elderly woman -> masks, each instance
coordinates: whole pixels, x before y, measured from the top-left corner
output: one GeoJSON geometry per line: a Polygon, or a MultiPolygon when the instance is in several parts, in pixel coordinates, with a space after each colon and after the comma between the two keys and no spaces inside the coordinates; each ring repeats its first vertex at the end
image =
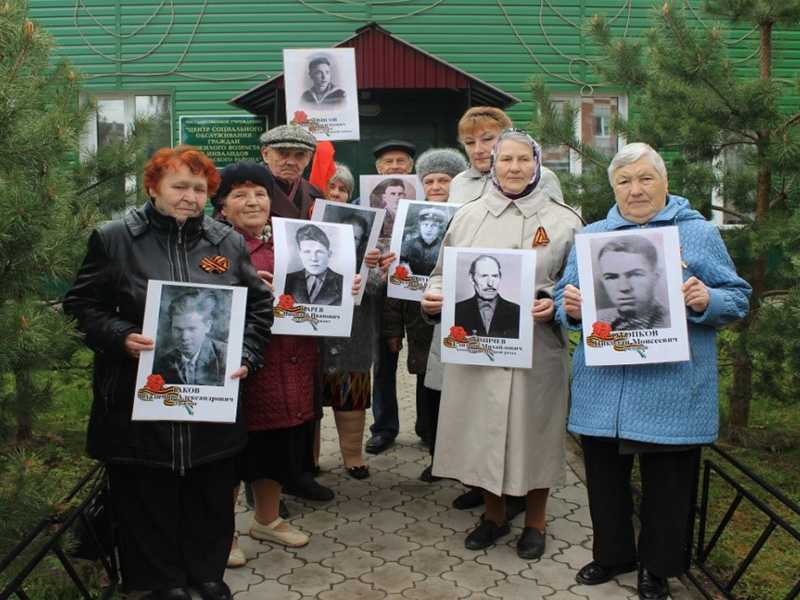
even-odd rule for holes
{"type": "Polygon", "coordinates": [[[215,192],[220,180],[212,162],[200,151],[186,145],[158,150],[144,168],[144,184],[151,199],[142,207],[99,227],[91,236],[87,256],[63,304],[65,312],[75,318],[88,346],[94,351],[94,398],[88,432],[88,454],[108,464],[114,513],[125,517],[119,523],[118,541],[124,586],[130,590],[149,590],[148,600],[190,600],[189,587],[195,587],[204,600],[226,600],[232,596],[222,579],[234,529],[234,516],[230,493],[236,477],[236,456],[247,442],[243,411],[238,411],[236,424],[130,420],[140,353],[154,351],[154,341],[141,334],[148,279],[247,287],[248,291],[242,367],[226,377],[243,378],[258,368],[272,321],[272,296],[252,265],[242,236],[202,214],[208,197],[215,192]],[[204,258],[219,256],[227,257],[230,267],[223,272],[207,272],[200,267],[204,258]]]}
{"type": "MultiPolygon", "coordinates": [[[[363,456],[363,438],[366,411],[370,406],[371,389],[370,372],[377,343],[375,327],[375,314],[379,301],[378,296],[382,282],[378,273],[370,273],[360,305],[354,308],[352,332],[349,338],[321,338],[322,372],[321,384],[323,405],[332,407],[336,424],[343,463],[348,474],[355,479],[369,478],[369,471],[363,456]]],[[[327,200],[346,203],[349,199],[354,186],[354,180],[350,171],[345,165],[336,163],[336,171],[327,184],[327,200]]],[[[377,249],[364,253],[370,233],[366,221],[356,214],[348,221],[353,227],[357,251],[357,263],[360,255],[368,264],[374,266],[379,254],[377,249]]]]}
{"type": "MultiPolygon", "coordinates": [[[[318,342],[314,337],[280,335],[271,337],[270,343],[264,348],[265,366],[249,380],[245,390],[244,410],[247,424],[248,440],[241,461],[241,478],[252,485],[255,507],[254,518],[250,528],[250,537],[292,547],[308,544],[309,537],[279,517],[279,501],[283,486],[299,477],[313,462],[312,456],[315,422],[315,377],[319,364],[318,342]]],[[[252,262],[260,275],[271,282],[274,268],[274,250],[267,226],[270,216],[271,200],[276,190],[276,183],[271,173],[260,164],[243,161],[227,166],[222,172],[221,184],[215,202],[218,214],[243,236],[252,262]]]]}
{"type": "MultiPolygon", "coordinates": [[[[490,172],[492,165],[492,151],[501,132],[514,126],[507,114],[498,107],[476,106],[467,110],[458,122],[458,138],[468,156],[470,167],[452,180],[448,202],[462,204],[477,199],[485,193],[490,184],[490,172]]],[[[558,179],[550,169],[542,166],[539,187],[539,192],[559,202],[563,202],[563,197],[558,179]]]]}
{"type": "MultiPolygon", "coordinates": [[[[550,487],[563,483],[565,463],[563,440],[567,405],[567,343],[562,329],[554,321],[553,289],[561,274],[581,220],[572,209],[553,200],[539,188],[541,152],[537,143],[524,132],[508,129],[499,136],[493,153],[492,184],[480,198],[463,206],[456,212],[442,246],[494,248],[536,248],[537,256],[535,288],[533,368],[525,369],[445,364],[433,475],[454,478],[483,490],[486,511],[477,527],[466,537],[465,547],[476,550],[491,546],[499,538],[510,533],[503,495],[526,496],[525,528],[517,543],[517,554],[524,559],[540,558],[545,548],[546,503],[550,487]],[[535,245],[534,238],[543,229],[550,241],[545,245],[535,245]]],[[[429,315],[439,315],[442,305],[442,255],[423,295],[422,309],[429,315]]]]}
{"type": "MultiPolygon", "coordinates": [[[[716,343],[716,329],[747,315],[750,286],[738,276],[717,229],[692,208],[685,198],[669,194],[666,168],[660,155],[644,143],[633,143],[624,147],[612,160],[607,173],[617,202],[605,219],[589,225],[584,232],[635,230],[644,227],[678,226],[680,236],[685,298],[692,361],[621,367],[586,367],[582,344],[578,346],[573,358],[572,398],[568,429],[581,435],[594,536],[593,561],[583,567],[575,578],[583,585],[601,584],[622,573],[638,569],[638,592],[643,600],[661,600],[668,597],[667,578],[683,573],[689,565],[694,500],[701,445],[713,442],[718,435],[716,343]],[[642,482],[641,525],[637,548],[634,535],[630,480],[633,457],[638,454],[642,482]]],[[[582,317],[576,258],[574,250],[556,290],[557,319],[566,326],[579,331],[582,317]]]]}
{"type": "MultiPolygon", "coordinates": [[[[416,376],[416,432],[432,450],[436,431],[436,416],[438,412],[438,396],[434,402],[426,402],[424,382],[434,328],[421,315],[419,302],[389,298],[384,305],[383,332],[388,341],[390,350],[399,352],[402,347],[402,341],[404,334],[408,341],[407,366],[409,373],[416,376]]],[[[443,203],[448,201],[451,180],[468,167],[461,153],[454,149],[446,148],[434,148],[426,151],[419,156],[416,162],[416,172],[422,184],[426,201],[433,203],[443,203]]],[[[434,264],[438,256],[441,233],[434,246],[421,249],[419,262],[434,264]]],[[[419,477],[423,481],[431,483],[434,479],[428,466],[419,477]]],[[[431,211],[435,217],[444,216],[441,210],[435,209],[431,211]]],[[[446,220],[439,225],[442,235],[447,225],[446,220]]],[[[412,272],[423,274],[417,269],[412,265],[412,272]]],[[[420,220],[424,219],[424,213],[420,212],[420,220]]],[[[419,246],[424,246],[421,239],[419,246]]]]}

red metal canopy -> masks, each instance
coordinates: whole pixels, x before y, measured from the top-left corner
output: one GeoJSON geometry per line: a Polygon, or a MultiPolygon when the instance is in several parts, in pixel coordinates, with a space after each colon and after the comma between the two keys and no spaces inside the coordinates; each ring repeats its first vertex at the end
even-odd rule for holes
{"type": "MultiPolygon", "coordinates": [[[[355,49],[358,86],[360,90],[389,89],[438,89],[463,90],[470,96],[470,105],[483,104],[505,107],[518,102],[517,98],[489,84],[397,37],[375,23],[371,23],[358,29],[353,36],[335,45],[339,48],[350,47],[355,49]]],[[[278,90],[284,90],[284,73],[280,73],[228,102],[255,114],[270,114],[274,110],[278,90]]]]}

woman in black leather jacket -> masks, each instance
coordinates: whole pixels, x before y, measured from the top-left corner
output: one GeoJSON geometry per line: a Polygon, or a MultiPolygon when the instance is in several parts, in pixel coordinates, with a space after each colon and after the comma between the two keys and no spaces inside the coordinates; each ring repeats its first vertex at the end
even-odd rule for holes
{"type": "Polygon", "coordinates": [[[196,589],[204,600],[228,600],[231,594],[222,579],[234,529],[231,490],[236,482],[235,457],[247,441],[241,409],[234,424],[131,420],[139,353],[153,351],[154,341],[141,335],[148,279],[248,287],[242,367],[229,376],[243,378],[261,365],[261,349],[267,340],[272,322],[272,294],[253,268],[241,234],[203,214],[207,198],[215,192],[220,180],[214,165],[200,150],[187,146],[160,149],[145,166],[144,181],[151,199],[143,207],[129,211],[124,218],[103,224],[92,233],[87,254],[75,283],[64,299],[64,311],[76,319],[78,328],[95,354],[93,386],[94,397],[87,437],[88,454],[107,463],[111,483],[113,511],[120,521],[118,541],[124,585],[127,590],[148,590],[147,600],[189,600],[188,586],[196,589]],[[229,267],[208,272],[200,267],[203,258],[227,257],[229,267]]]}

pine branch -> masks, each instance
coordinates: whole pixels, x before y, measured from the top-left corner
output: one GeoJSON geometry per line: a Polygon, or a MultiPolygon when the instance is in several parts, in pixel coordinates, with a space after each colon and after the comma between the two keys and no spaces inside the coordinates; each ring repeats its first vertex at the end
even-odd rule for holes
{"type": "Polygon", "coordinates": [[[716,205],[712,205],[710,209],[727,214],[746,222],[751,225],[755,225],[755,221],[750,217],[738,212],[731,209],[716,205]]]}

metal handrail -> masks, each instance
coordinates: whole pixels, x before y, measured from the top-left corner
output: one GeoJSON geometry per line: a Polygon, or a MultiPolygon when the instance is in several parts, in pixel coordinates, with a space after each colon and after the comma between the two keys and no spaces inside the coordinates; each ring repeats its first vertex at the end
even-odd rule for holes
{"type": "Polygon", "coordinates": [[[23,588],[28,577],[47,555],[51,553],[57,558],[68,575],[85,600],[95,600],[62,547],[63,538],[79,519],[90,534],[91,541],[99,551],[100,561],[107,575],[110,584],[97,598],[104,600],[110,597],[116,590],[118,582],[118,569],[116,557],[113,551],[107,556],[90,520],[86,517],[86,511],[97,497],[108,485],[107,475],[104,465],[98,463],[86,473],[59,504],[64,505],[72,501],[87,485],[91,486],[88,494],[77,506],[65,512],[57,512],[44,518],[4,557],[0,561],[0,573],[4,572],[18,557],[47,530],[50,536],[0,592],[0,600],[6,600],[15,595],[21,600],[29,598],[23,588]]]}

